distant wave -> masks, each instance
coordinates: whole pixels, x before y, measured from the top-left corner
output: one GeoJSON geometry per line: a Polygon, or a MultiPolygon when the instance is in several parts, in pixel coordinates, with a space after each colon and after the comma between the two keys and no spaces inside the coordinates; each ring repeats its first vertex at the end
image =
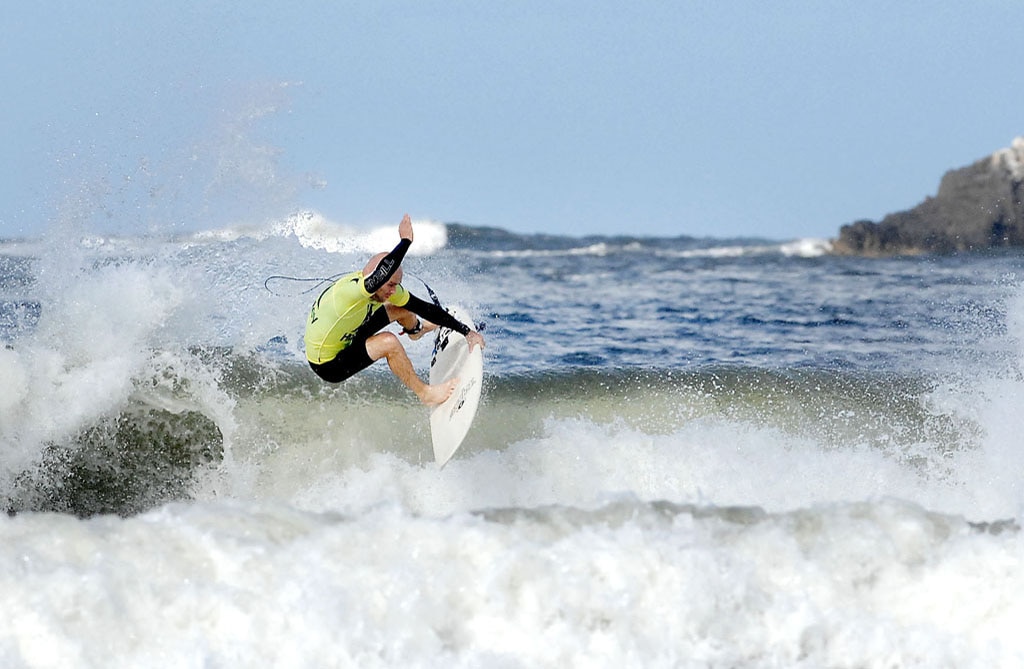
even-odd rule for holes
{"type": "Polygon", "coordinates": [[[719,258],[742,257],[765,255],[780,255],[788,257],[819,257],[830,253],[832,246],[828,240],[808,238],[781,243],[747,243],[731,244],[684,251],[679,253],[679,257],[698,257],[719,258]]]}
{"type": "Polygon", "coordinates": [[[785,243],[781,245],[780,249],[783,255],[799,257],[818,257],[831,253],[833,246],[831,240],[816,238],[804,238],[785,243]]]}
{"type": "MultiPolygon", "coordinates": [[[[362,228],[335,222],[317,212],[304,211],[292,215],[284,220],[263,225],[240,225],[194,233],[189,238],[195,242],[230,242],[245,238],[261,240],[272,237],[295,237],[303,247],[335,253],[372,252],[389,249],[397,242],[397,222],[362,228]]],[[[445,247],[447,243],[447,232],[444,224],[427,220],[414,220],[415,244],[410,248],[409,255],[429,255],[445,247]]]]}
{"type": "MultiPolygon", "coordinates": [[[[817,257],[829,254],[833,248],[829,239],[803,238],[780,242],[756,238],[721,239],[686,237],[603,236],[599,235],[576,236],[512,232],[505,229],[414,219],[415,240],[409,255],[430,255],[446,249],[482,252],[494,257],[604,256],[623,253],[655,253],[662,256],[689,258],[725,258],[767,255],[780,255],[790,257],[817,257]]],[[[336,222],[316,211],[300,211],[280,220],[255,223],[242,223],[212,229],[193,231],[172,237],[170,241],[188,246],[277,238],[294,238],[302,247],[334,253],[372,253],[391,248],[397,238],[397,222],[360,226],[336,222]]],[[[149,236],[137,238],[113,235],[91,235],[80,238],[82,248],[130,251],[149,236]]],[[[45,251],[44,240],[0,239],[0,252],[15,254],[37,254],[45,251]]]]}
{"type": "Polygon", "coordinates": [[[727,239],[681,237],[589,236],[578,237],[544,234],[519,234],[496,228],[469,226],[451,222],[447,227],[449,248],[482,252],[492,257],[508,257],[512,258],[574,256],[605,256],[624,253],[653,253],[661,256],[687,258],[733,258],[764,255],[779,255],[789,257],[817,257],[831,253],[831,243],[826,239],[806,238],[782,242],[751,238],[727,239]]]}

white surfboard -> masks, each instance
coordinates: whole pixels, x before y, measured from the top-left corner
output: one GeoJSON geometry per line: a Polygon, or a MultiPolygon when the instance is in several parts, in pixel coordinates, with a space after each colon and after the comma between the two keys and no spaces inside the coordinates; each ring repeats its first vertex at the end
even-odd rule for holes
{"type": "MultiPolygon", "coordinates": [[[[471,425],[478,407],[482,386],[483,357],[480,347],[475,347],[471,352],[464,336],[447,328],[439,328],[435,340],[434,354],[431,361],[429,379],[432,385],[457,376],[460,380],[449,399],[432,410],[430,418],[432,440],[435,459],[439,466],[443,467],[461,445],[471,425]]],[[[469,313],[456,307],[451,307],[447,309],[459,321],[468,324],[474,323],[469,313]]]]}

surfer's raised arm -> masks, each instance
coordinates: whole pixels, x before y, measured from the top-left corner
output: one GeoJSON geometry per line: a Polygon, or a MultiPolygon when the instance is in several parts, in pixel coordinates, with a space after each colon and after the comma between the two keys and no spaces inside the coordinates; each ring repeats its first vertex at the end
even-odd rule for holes
{"type": "Polygon", "coordinates": [[[413,231],[410,217],[407,213],[403,218],[399,226],[400,241],[389,254],[379,254],[371,258],[363,270],[364,278],[364,285],[368,293],[376,293],[398,270],[413,240],[413,231]]]}

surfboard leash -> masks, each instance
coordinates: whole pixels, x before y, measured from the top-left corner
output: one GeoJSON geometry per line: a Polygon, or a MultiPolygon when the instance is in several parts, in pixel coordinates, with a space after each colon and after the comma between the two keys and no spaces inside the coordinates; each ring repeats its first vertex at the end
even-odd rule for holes
{"type": "Polygon", "coordinates": [[[326,283],[334,282],[346,273],[342,272],[333,276],[324,278],[314,277],[303,278],[284,275],[273,275],[268,277],[264,282],[264,287],[267,291],[276,296],[288,297],[306,294],[313,292],[326,283]],[[313,286],[294,294],[283,294],[275,291],[269,286],[270,282],[275,280],[302,283],[310,283],[315,282],[313,286]]]}
{"type": "Polygon", "coordinates": [[[423,284],[429,295],[434,304],[438,307],[443,309],[444,308],[434,290],[420,277],[416,275],[412,275],[423,284]]]}

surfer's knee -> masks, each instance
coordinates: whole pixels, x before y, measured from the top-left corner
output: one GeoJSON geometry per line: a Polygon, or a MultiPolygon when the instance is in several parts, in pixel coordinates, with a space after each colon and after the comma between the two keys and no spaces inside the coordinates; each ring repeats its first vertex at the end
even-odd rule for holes
{"type": "Polygon", "coordinates": [[[374,335],[366,341],[366,349],[371,358],[375,360],[397,354],[405,354],[404,346],[395,334],[391,332],[382,332],[374,335]]]}

